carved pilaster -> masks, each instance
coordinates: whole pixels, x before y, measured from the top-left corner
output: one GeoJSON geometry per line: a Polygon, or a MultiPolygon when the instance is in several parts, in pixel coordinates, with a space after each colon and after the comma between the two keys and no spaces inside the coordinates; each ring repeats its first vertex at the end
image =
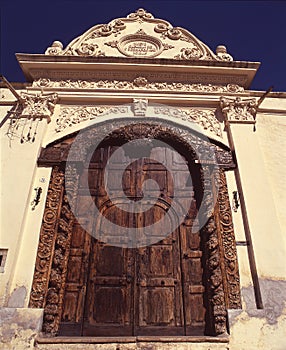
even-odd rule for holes
{"type": "Polygon", "coordinates": [[[54,257],[52,263],[51,272],[48,289],[44,318],[43,331],[50,334],[56,334],[58,330],[62,312],[63,300],[69,255],[69,253],[74,217],[70,207],[75,203],[79,176],[75,167],[68,165],[65,172],[65,191],[63,195],[62,203],[56,236],[54,252],[54,257]],[[68,193],[69,197],[65,194],[68,193]]]}
{"type": "Polygon", "coordinates": [[[54,249],[58,222],[59,212],[61,208],[61,203],[63,194],[64,172],[57,167],[55,167],[52,173],[47,196],[40,234],[39,242],[34,275],[30,299],[30,307],[35,308],[40,308],[45,307],[47,290],[51,271],[52,260],[54,255],[54,249]]]}
{"type": "Polygon", "coordinates": [[[227,121],[231,123],[251,123],[256,124],[256,115],[258,106],[256,99],[252,98],[253,99],[241,99],[240,97],[232,98],[225,97],[221,97],[220,102],[221,109],[224,116],[227,121]]]}
{"type": "Polygon", "coordinates": [[[221,247],[221,251],[223,255],[223,261],[225,266],[224,271],[226,283],[226,308],[232,309],[241,308],[240,284],[239,279],[239,272],[238,265],[234,231],[232,219],[231,210],[228,193],[226,179],[225,174],[223,169],[219,169],[218,180],[219,184],[218,203],[219,209],[220,235],[220,239],[222,243],[221,247]]]}
{"type": "MultiPolygon", "coordinates": [[[[216,207],[214,206],[215,200],[213,181],[213,168],[205,166],[203,166],[203,173],[207,176],[204,180],[204,192],[205,200],[203,205],[205,206],[204,215],[208,216],[206,223],[202,229],[202,237],[205,247],[205,255],[204,259],[205,269],[204,273],[206,281],[207,298],[209,304],[207,310],[208,316],[211,320],[208,330],[206,331],[212,335],[219,335],[227,332],[227,318],[224,287],[222,269],[222,260],[220,251],[220,247],[218,235],[218,228],[215,216],[216,207]]],[[[206,217],[202,218],[205,222],[206,217]]]]}

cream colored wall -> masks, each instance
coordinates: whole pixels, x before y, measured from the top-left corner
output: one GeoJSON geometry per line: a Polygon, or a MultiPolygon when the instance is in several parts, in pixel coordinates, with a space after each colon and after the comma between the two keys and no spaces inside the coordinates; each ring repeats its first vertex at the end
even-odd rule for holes
{"type": "MultiPolygon", "coordinates": [[[[271,295],[281,306],[284,301],[279,296],[285,289],[284,281],[286,274],[285,258],[286,252],[284,232],[286,227],[284,211],[286,186],[285,178],[286,174],[285,154],[286,99],[271,98],[263,103],[263,111],[258,113],[255,133],[251,124],[235,124],[231,125],[246,203],[263,301],[265,310],[256,310],[247,250],[246,246],[237,246],[243,302],[243,309],[239,311],[229,311],[231,334],[229,348],[233,350],[247,350],[272,346],[271,349],[282,350],[281,344],[284,337],[285,309],[281,308],[275,311],[275,303],[271,301],[271,295]],[[272,307],[275,318],[273,322],[269,315],[272,307]],[[276,106],[279,114],[272,110],[276,106]]],[[[40,147],[63,136],[87,126],[90,122],[74,125],[61,133],[55,133],[55,121],[60,111],[60,106],[56,105],[51,124],[47,124],[45,120],[41,121],[35,143],[20,143],[18,138],[10,141],[7,136],[9,122],[6,122],[1,130],[1,168],[2,174],[1,185],[2,199],[1,238],[0,247],[9,249],[5,272],[0,275],[0,286],[1,304],[10,307],[27,307],[33,276],[40,229],[51,170],[50,168],[37,168],[36,164],[40,147]],[[40,186],[43,190],[39,204],[33,211],[30,204],[34,197],[34,188],[40,186]]],[[[245,241],[245,237],[240,208],[232,213],[237,241],[245,241]]],[[[230,199],[237,188],[233,171],[228,171],[227,177],[230,199]]],[[[1,104],[0,109],[1,118],[5,117],[11,106],[1,104]]],[[[167,119],[182,125],[188,125],[187,121],[180,121],[167,116],[167,119]]],[[[5,101],[13,101],[13,96],[5,91],[6,97],[5,101]]],[[[101,117],[100,121],[112,119],[112,116],[101,117]]],[[[221,142],[226,143],[227,138],[225,131],[221,142]]],[[[129,117],[133,116],[130,108],[129,117]]],[[[147,116],[153,115],[148,111],[147,116]]]]}
{"type": "MultiPolygon", "coordinates": [[[[37,249],[37,238],[39,234],[39,227],[42,215],[41,208],[45,201],[45,190],[49,180],[49,171],[45,170],[36,173],[37,165],[37,159],[42,140],[46,127],[46,120],[39,122],[36,138],[34,143],[20,143],[20,139],[21,127],[17,130],[15,135],[12,139],[8,137],[9,129],[9,120],[1,127],[1,228],[0,247],[8,249],[8,253],[4,273],[0,273],[0,305],[9,305],[15,307],[22,307],[27,304],[27,299],[30,289],[30,282],[32,277],[35,258],[35,249],[37,249]],[[32,211],[31,202],[35,195],[34,188],[40,185],[43,189],[40,204],[32,211]],[[46,177],[46,183],[39,183],[39,178],[46,177]],[[25,226],[30,225],[28,229],[29,232],[25,232],[25,226]],[[33,217],[31,225],[31,216],[33,217]]],[[[0,105],[0,112],[1,120],[7,116],[7,112],[11,109],[12,105],[0,105]]],[[[6,95],[6,102],[13,101],[10,93],[3,89],[6,95]]]]}

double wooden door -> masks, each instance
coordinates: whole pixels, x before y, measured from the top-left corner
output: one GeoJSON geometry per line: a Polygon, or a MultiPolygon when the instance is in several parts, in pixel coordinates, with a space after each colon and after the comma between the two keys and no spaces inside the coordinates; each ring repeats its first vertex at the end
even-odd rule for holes
{"type": "Polygon", "coordinates": [[[83,171],[79,185],[77,200],[77,216],[86,221],[85,230],[76,222],[73,229],[63,302],[63,311],[60,328],[61,335],[110,336],[139,335],[203,335],[205,324],[204,289],[203,282],[202,256],[200,234],[195,220],[197,208],[188,165],[184,158],[168,147],[157,147],[152,149],[150,157],[144,157],[136,161],[129,157],[121,146],[107,146],[98,149],[93,155],[90,162],[83,171]],[[183,201],[193,197],[188,214],[180,225],[176,213],[172,209],[172,200],[175,189],[183,201]],[[129,204],[121,204],[120,209],[116,204],[121,201],[117,180],[122,164],[126,166],[122,181],[123,192],[131,201],[140,202],[142,208],[141,212],[132,212],[129,204]],[[130,248],[120,244],[120,240],[130,228],[136,228],[137,234],[143,235],[147,245],[130,248]],[[149,191],[150,197],[144,199],[143,183],[148,179],[155,180],[159,187],[160,195],[151,208],[149,202],[152,196],[152,187],[149,191]],[[91,195],[101,214],[97,217],[91,217],[85,196],[91,195]],[[102,223],[102,216],[115,224],[116,228],[110,233],[102,223]],[[171,222],[177,222],[173,233],[165,234],[171,222]],[[95,238],[86,230],[88,226],[97,233],[95,238]],[[117,245],[105,243],[110,235],[117,245]],[[106,163],[113,153],[112,161],[106,171],[106,163]],[[105,189],[107,177],[109,193],[105,189]],[[88,178],[89,189],[84,187],[88,178]],[[163,222],[158,225],[152,225],[156,222],[163,222]],[[114,200],[109,199],[110,192],[114,200]]]}

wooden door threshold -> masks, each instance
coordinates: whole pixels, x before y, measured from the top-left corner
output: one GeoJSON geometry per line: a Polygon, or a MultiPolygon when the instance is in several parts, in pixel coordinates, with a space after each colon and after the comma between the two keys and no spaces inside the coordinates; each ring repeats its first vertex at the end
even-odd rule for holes
{"type": "Polygon", "coordinates": [[[190,343],[229,343],[229,338],[227,334],[222,336],[213,337],[209,336],[149,336],[110,337],[64,337],[66,336],[53,337],[37,336],[34,343],[43,344],[90,344],[119,343],[131,343],[150,342],[173,343],[183,343],[181,342],[190,343]]]}

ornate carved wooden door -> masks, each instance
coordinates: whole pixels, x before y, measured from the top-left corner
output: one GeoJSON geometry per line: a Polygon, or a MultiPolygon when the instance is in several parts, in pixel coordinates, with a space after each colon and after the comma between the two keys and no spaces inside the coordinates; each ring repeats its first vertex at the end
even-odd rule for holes
{"type": "Polygon", "coordinates": [[[171,149],[160,147],[153,149],[150,158],[146,157],[134,162],[122,148],[107,146],[95,151],[90,163],[83,172],[82,177],[89,176],[89,189],[84,188],[79,184],[77,215],[85,218],[90,226],[96,229],[98,239],[93,238],[77,224],[74,224],[64,297],[63,311],[60,334],[99,336],[144,335],[180,335],[203,334],[205,312],[203,300],[204,288],[202,278],[200,239],[199,231],[194,233],[196,205],[194,198],[187,217],[181,225],[175,225],[176,229],[170,234],[166,235],[166,229],[163,224],[154,228],[152,224],[165,216],[165,223],[179,220],[175,212],[170,209],[174,190],[173,175],[179,178],[181,198],[194,196],[193,188],[189,184],[190,173],[185,160],[171,149]],[[126,248],[105,244],[107,235],[112,235],[119,245],[121,238],[129,227],[136,228],[137,235],[143,235],[147,246],[136,248],[126,248]],[[117,196],[117,181],[112,182],[119,174],[119,166],[126,165],[122,184],[126,196],[135,202],[140,200],[142,211],[133,213],[127,204],[119,209],[116,205],[121,199],[117,196]],[[103,216],[115,224],[117,229],[106,233],[101,223],[101,217],[90,219],[85,202],[85,195],[91,195],[103,216]],[[160,197],[154,206],[149,207],[148,199],[144,199],[142,184],[149,179],[155,180],[160,187],[160,197]],[[119,150],[108,167],[108,187],[116,201],[110,201],[105,188],[103,172],[109,157],[116,149],[119,150]],[[154,161],[156,153],[160,153],[161,162],[154,161]],[[141,228],[151,227],[149,231],[141,228]]]}

